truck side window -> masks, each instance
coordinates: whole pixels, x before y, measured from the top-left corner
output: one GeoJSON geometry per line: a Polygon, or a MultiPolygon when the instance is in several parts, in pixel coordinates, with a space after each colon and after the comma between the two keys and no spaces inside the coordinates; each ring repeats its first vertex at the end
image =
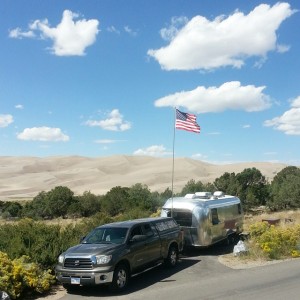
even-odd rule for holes
{"type": "Polygon", "coordinates": [[[142,227],[144,227],[144,232],[147,237],[150,237],[154,235],[152,230],[150,226],[150,224],[146,224],[142,227]]]}
{"type": "Polygon", "coordinates": [[[217,208],[212,208],[211,210],[212,224],[215,225],[219,224],[220,221],[219,221],[217,208]]]}
{"type": "Polygon", "coordinates": [[[136,235],[143,235],[142,229],[141,226],[137,226],[134,228],[133,229],[130,236],[131,238],[136,235]]]}
{"type": "Polygon", "coordinates": [[[154,224],[152,222],[151,224],[151,228],[154,235],[155,236],[157,236],[158,235],[157,230],[154,224]]]}

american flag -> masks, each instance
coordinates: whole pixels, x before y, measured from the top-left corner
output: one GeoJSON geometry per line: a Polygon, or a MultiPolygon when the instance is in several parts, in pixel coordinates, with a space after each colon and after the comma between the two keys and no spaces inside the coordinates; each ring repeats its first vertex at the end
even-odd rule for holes
{"type": "Polygon", "coordinates": [[[196,119],[196,115],[182,112],[177,109],[176,110],[176,119],[175,128],[193,132],[198,133],[200,133],[200,126],[197,124],[196,119]]]}

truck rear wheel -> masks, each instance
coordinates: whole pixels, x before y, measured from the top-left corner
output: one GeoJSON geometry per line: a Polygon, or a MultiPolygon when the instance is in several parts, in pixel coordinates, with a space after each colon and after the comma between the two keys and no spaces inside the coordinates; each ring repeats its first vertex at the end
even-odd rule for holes
{"type": "Polygon", "coordinates": [[[111,290],[115,291],[120,292],[126,289],[127,286],[129,281],[129,271],[127,266],[125,266],[127,265],[122,263],[117,266],[116,266],[113,277],[113,280],[110,287],[111,289],[111,290]]]}
{"type": "Polygon", "coordinates": [[[169,267],[175,267],[177,263],[178,259],[178,250],[176,246],[175,245],[171,245],[169,249],[168,255],[166,259],[165,260],[165,264],[169,267]]]}

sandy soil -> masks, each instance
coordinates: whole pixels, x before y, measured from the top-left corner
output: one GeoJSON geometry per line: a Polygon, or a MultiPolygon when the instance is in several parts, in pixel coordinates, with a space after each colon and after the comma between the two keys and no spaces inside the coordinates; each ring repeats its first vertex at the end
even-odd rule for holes
{"type": "Polygon", "coordinates": [[[246,269],[255,267],[259,267],[271,264],[274,264],[290,260],[292,260],[292,257],[291,259],[277,260],[269,260],[271,261],[263,260],[254,260],[236,257],[232,254],[225,254],[227,255],[222,255],[218,257],[219,262],[226,266],[231,268],[234,269],[246,269]]]}
{"type": "MultiPolygon", "coordinates": [[[[76,194],[81,194],[87,190],[97,195],[102,195],[106,193],[113,187],[118,186],[129,187],[137,183],[146,184],[151,191],[155,191],[162,192],[171,187],[172,179],[172,158],[161,158],[145,156],[126,156],[116,156],[93,158],[76,156],[56,157],[47,157],[43,158],[35,157],[8,157],[0,156],[0,200],[33,199],[40,191],[48,191],[57,186],[67,186],[76,194]]],[[[205,183],[212,182],[226,172],[233,173],[237,173],[241,172],[246,168],[257,168],[268,180],[272,180],[274,176],[287,165],[264,162],[255,162],[221,165],[216,165],[187,158],[176,158],[174,166],[174,192],[180,192],[188,181],[192,179],[205,183]]]]}

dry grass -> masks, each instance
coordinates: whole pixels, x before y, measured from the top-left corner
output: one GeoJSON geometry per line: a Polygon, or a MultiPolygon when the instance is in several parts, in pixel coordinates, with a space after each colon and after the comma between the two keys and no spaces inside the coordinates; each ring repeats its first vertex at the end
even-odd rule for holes
{"type": "MultiPolygon", "coordinates": [[[[300,224],[300,210],[293,210],[277,212],[263,212],[263,208],[254,214],[245,214],[244,225],[244,231],[248,231],[250,225],[256,222],[260,222],[265,219],[280,219],[280,223],[281,225],[285,224],[289,225],[294,224],[300,224]]],[[[83,218],[70,219],[62,218],[58,218],[51,220],[43,220],[46,224],[53,225],[63,225],[76,224],[82,222],[83,218]]],[[[0,218],[0,225],[15,222],[12,220],[7,220],[0,218]]]]}
{"type": "Polygon", "coordinates": [[[279,225],[282,226],[286,225],[299,224],[300,222],[300,210],[292,210],[277,212],[267,212],[262,210],[257,214],[245,214],[244,227],[244,231],[248,231],[251,224],[258,222],[260,222],[266,219],[274,220],[279,219],[279,225]]]}
{"type": "MultiPolygon", "coordinates": [[[[283,260],[270,260],[262,250],[258,247],[255,247],[255,245],[252,245],[251,240],[245,242],[249,250],[247,255],[234,256],[233,253],[219,256],[219,261],[223,264],[231,268],[236,269],[242,269],[263,266],[267,264],[271,264],[276,263],[283,261],[283,260]]],[[[279,219],[278,226],[286,227],[287,226],[292,226],[296,224],[300,224],[300,210],[293,210],[278,212],[268,212],[260,210],[254,214],[246,214],[245,217],[244,228],[244,232],[249,232],[249,226],[257,222],[261,222],[266,219],[274,220],[279,219]]],[[[294,258],[289,258],[285,260],[296,259],[294,258]]]]}

